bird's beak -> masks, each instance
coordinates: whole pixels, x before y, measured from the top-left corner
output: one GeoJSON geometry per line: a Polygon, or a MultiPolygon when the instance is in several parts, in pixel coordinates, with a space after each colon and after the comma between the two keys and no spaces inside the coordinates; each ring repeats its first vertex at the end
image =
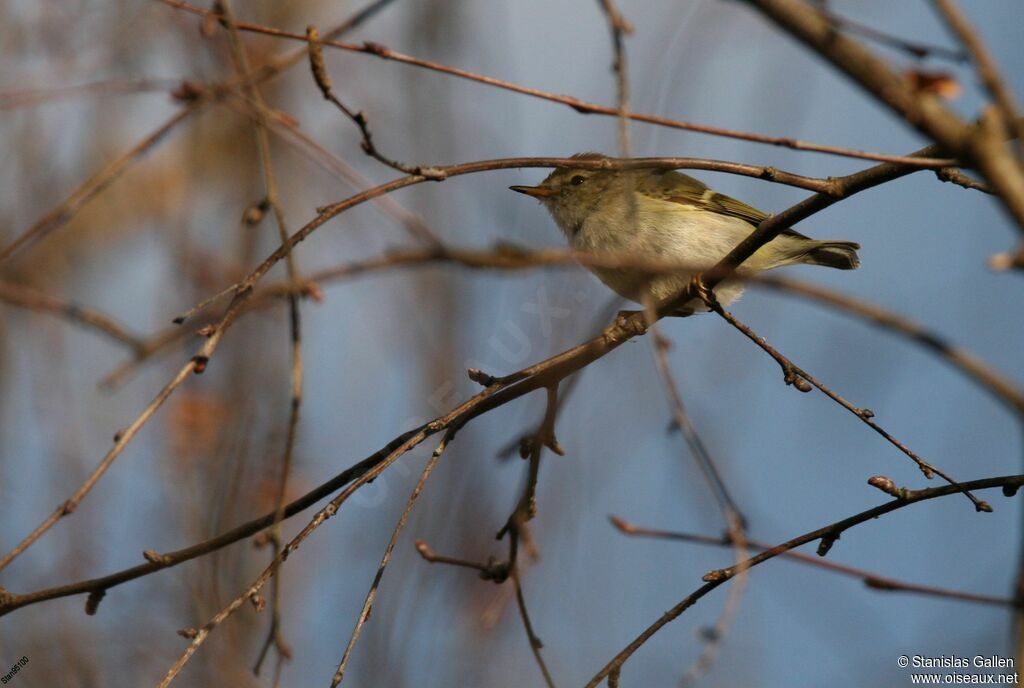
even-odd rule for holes
{"type": "Polygon", "coordinates": [[[515,185],[509,187],[511,190],[531,196],[536,198],[541,199],[553,196],[557,194],[557,191],[546,187],[538,186],[531,186],[515,185]]]}

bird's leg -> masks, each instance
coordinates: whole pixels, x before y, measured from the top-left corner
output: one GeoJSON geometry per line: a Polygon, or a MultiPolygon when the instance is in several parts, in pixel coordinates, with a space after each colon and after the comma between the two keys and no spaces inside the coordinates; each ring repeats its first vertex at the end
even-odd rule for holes
{"type": "Polygon", "coordinates": [[[690,286],[700,300],[704,302],[708,309],[718,312],[722,311],[722,307],[713,291],[703,280],[700,274],[694,276],[691,280],[690,286]]]}

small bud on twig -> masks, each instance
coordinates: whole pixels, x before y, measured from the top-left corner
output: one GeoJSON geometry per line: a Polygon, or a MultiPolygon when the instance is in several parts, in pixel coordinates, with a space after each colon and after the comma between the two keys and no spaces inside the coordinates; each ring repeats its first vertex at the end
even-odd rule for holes
{"type": "Polygon", "coordinates": [[[94,590],[89,593],[85,605],[85,613],[91,616],[96,614],[100,603],[106,594],[106,589],[99,590],[94,590]]]}
{"type": "Polygon", "coordinates": [[[155,564],[166,566],[172,563],[172,558],[166,555],[162,555],[155,551],[147,548],[143,553],[144,558],[148,561],[155,564]]]}
{"type": "Polygon", "coordinates": [[[469,379],[484,387],[488,387],[492,385],[496,382],[496,378],[477,368],[469,368],[467,372],[469,379]]]}
{"type": "Polygon", "coordinates": [[[332,83],[326,68],[318,31],[313,25],[309,25],[306,30],[306,34],[308,41],[308,51],[310,60],[311,70],[315,81],[325,99],[330,99],[331,95],[332,83]]]}

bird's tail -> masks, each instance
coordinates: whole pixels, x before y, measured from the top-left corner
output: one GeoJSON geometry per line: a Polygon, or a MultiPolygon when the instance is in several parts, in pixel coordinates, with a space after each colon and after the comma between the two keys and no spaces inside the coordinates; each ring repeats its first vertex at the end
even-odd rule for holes
{"type": "Polygon", "coordinates": [[[856,251],[861,247],[858,243],[846,241],[812,241],[810,246],[800,258],[799,262],[812,265],[819,265],[844,270],[856,269],[861,265],[856,251]]]}

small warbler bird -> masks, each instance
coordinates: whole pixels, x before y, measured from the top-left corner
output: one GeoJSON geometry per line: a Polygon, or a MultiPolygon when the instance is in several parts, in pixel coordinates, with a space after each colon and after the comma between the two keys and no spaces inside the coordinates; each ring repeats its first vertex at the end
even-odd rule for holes
{"type": "MultiPolygon", "coordinates": [[[[753,231],[768,215],[731,197],[714,192],[698,180],[678,172],[653,169],[603,170],[557,168],[538,186],[514,186],[510,189],[536,198],[547,208],[573,248],[583,252],[653,258],[683,263],[688,269],[655,276],[641,269],[587,266],[601,281],[623,297],[642,304],[650,296],[657,302],[679,293],[694,275],[711,268],[753,231]]],[[[819,265],[845,270],[858,268],[857,242],[813,240],[788,228],[749,257],[736,272],[743,275],[795,264],[819,265]]],[[[725,280],[713,290],[722,305],[733,302],[743,291],[742,281],[725,280]]],[[[677,314],[684,315],[708,309],[696,299],[685,305],[677,314]]],[[[605,159],[601,154],[583,153],[572,157],[583,160],[605,159]]]]}

